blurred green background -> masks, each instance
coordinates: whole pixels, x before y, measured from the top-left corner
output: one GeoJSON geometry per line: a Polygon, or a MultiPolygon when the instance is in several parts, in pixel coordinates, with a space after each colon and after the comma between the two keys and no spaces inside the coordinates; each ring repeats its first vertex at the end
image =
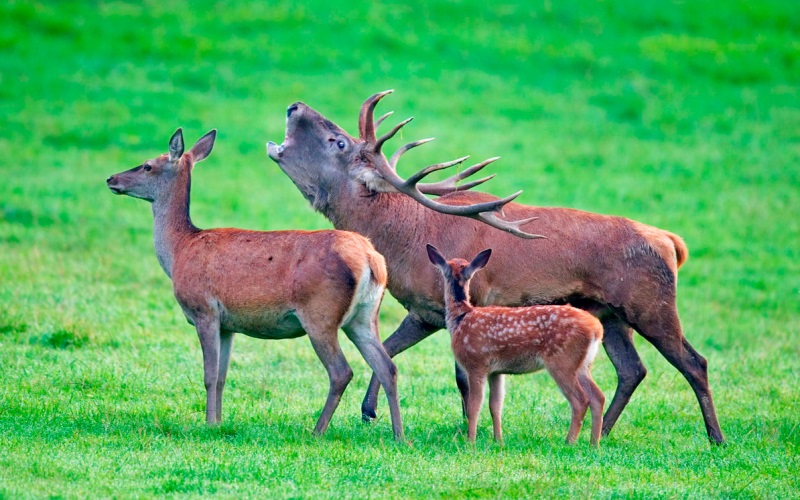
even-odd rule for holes
{"type": "MultiPolygon", "coordinates": [[[[370,2],[50,2],[10,1],[0,7],[0,497],[201,495],[248,496],[504,496],[785,497],[797,494],[800,294],[800,13],[796,1],[696,1],[370,2]],[[200,346],[171,295],[171,286],[152,253],[152,217],[146,202],[110,195],[104,178],[166,151],[169,136],[180,125],[189,144],[213,127],[220,131],[213,154],[194,171],[192,217],[199,227],[233,226],[257,229],[330,228],[265,154],[264,142],[282,140],[286,105],[301,99],[354,135],[359,107],[366,96],[394,87],[378,111],[417,117],[393,143],[433,136],[438,140],[403,157],[402,173],[470,153],[475,160],[501,155],[489,170],[499,175],[485,188],[499,196],[523,188],[522,204],[563,206],[628,217],[678,233],[689,245],[690,257],[679,273],[679,306],[685,334],[709,362],[709,374],[728,447],[709,449],[695,398],[682,376],[639,337],[636,343],[650,372],[610,436],[594,451],[585,430],[577,446],[563,446],[569,407],[545,374],[512,378],[508,384],[505,448],[491,443],[488,411],[484,411],[476,449],[466,444],[446,334],[441,332],[396,359],[409,446],[394,446],[384,405],[376,425],[361,425],[359,404],[370,373],[351,345],[343,341],[356,375],[323,439],[309,435],[327,390],[326,374],[305,339],[276,343],[237,338],[221,427],[205,428],[200,346]]],[[[394,331],[405,312],[388,296],[380,316],[383,337],[394,331]]],[[[617,380],[603,353],[595,364],[595,377],[610,399],[617,380]]]]}

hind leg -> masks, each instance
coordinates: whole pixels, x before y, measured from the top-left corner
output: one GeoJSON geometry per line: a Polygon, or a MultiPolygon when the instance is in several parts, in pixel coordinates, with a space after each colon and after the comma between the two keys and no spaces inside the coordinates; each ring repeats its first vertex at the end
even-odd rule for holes
{"type": "Polygon", "coordinates": [[[603,423],[603,408],[605,401],[605,396],[593,380],[588,372],[578,374],[578,380],[583,390],[589,399],[589,407],[591,411],[592,423],[590,440],[592,445],[597,446],[600,440],[603,423]]]}
{"type": "Polygon", "coordinates": [[[708,380],[707,367],[707,362],[689,343],[682,333],[677,313],[673,307],[664,307],[645,318],[639,318],[636,322],[636,330],[651,343],[686,378],[693,390],[699,403],[709,438],[714,444],[724,444],[724,438],[717,417],[708,380]]]}
{"type": "MultiPolygon", "coordinates": [[[[417,316],[409,313],[404,319],[396,331],[386,338],[383,344],[384,349],[391,358],[409,348],[438,330],[439,328],[426,323],[416,317],[417,316]]],[[[362,419],[367,422],[376,418],[377,399],[380,386],[380,381],[374,373],[362,403],[362,419]]]]}
{"type": "Polygon", "coordinates": [[[571,423],[566,440],[567,443],[571,444],[575,442],[581,429],[583,420],[589,407],[589,399],[580,384],[574,370],[567,370],[563,371],[549,367],[548,370],[554,379],[569,403],[572,411],[571,423]]]}
{"type": "Polygon", "coordinates": [[[397,371],[395,366],[380,341],[378,330],[378,304],[371,307],[365,307],[361,309],[353,320],[348,324],[343,326],[343,330],[358,349],[364,359],[372,369],[374,377],[377,377],[387,396],[395,439],[403,442],[404,436],[402,422],[399,407],[399,401],[397,389],[397,371]]]}
{"type": "Polygon", "coordinates": [[[462,416],[466,419],[468,411],[467,406],[469,394],[469,381],[466,372],[455,362],[455,376],[457,387],[461,396],[462,410],[462,416]]]}
{"type": "Polygon", "coordinates": [[[328,427],[332,416],[339,404],[341,397],[352,378],[353,374],[342,351],[338,341],[338,328],[334,325],[328,325],[305,322],[300,318],[305,330],[317,355],[327,371],[329,378],[329,392],[324,406],[314,430],[315,434],[322,435],[328,427]]]}
{"type": "Polygon", "coordinates": [[[617,387],[612,400],[603,419],[603,435],[608,435],[625,407],[628,403],[634,391],[645,377],[647,372],[633,344],[631,327],[615,314],[611,314],[601,319],[604,330],[604,338],[603,343],[605,350],[617,372],[617,387]]]}

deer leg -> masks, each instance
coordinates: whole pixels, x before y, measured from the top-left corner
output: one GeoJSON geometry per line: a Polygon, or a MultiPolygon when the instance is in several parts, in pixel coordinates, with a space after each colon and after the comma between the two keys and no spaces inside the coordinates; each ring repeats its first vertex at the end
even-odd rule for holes
{"type": "Polygon", "coordinates": [[[377,377],[383,387],[386,394],[389,406],[394,436],[397,441],[404,441],[402,421],[399,408],[399,399],[397,391],[397,369],[381,343],[378,331],[378,324],[377,307],[371,312],[363,308],[350,324],[343,326],[345,332],[358,349],[367,363],[373,369],[373,377],[377,377]]]}
{"type": "Polygon", "coordinates": [[[326,431],[332,416],[338,405],[342,395],[353,376],[353,373],[342,352],[337,337],[337,330],[335,329],[322,332],[316,332],[306,328],[314,350],[325,367],[329,377],[330,386],[326,402],[321,413],[314,430],[314,434],[321,435],[326,431]]]}
{"type": "Polygon", "coordinates": [[[457,387],[459,391],[461,397],[462,409],[462,416],[466,418],[467,416],[467,404],[469,392],[469,387],[468,378],[466,372],[455,362],[455,376],[457,387]]]}
{"type": "Polygon", "coordinates": [[[210,425],[219,422],[219,416],[217,412],[218,405],[217,400],[217,386],[219,374],[219,363],[220,335],[219,320],[215,317],[207,318],[195,318],[194,320],[200,342],[203,355],[204,371],[204,383],[207,395],[206,400],[206,422],[210,425]]]}
{"type": "Polygon", "coordinates": [[[493,433],[495,441],[499,443],[503,442],[502,433],[502,412],[505,393],[504,386],[504,374],[491,374],[488,379],[489,383],[490,398],[489,402],[493,425],[493,433]]]}
{"type": "MultiPolygon", "coordinates": [[[[413,314],[409,313],[401,323],[397,330],[384,340],[383,345],[386,352],[391,358],[409,348],[438,330],[439,328],[424,322],[413,314]]],[[[380,385],[379,379],[373,374],[366,394],[362,403],[362,419],[367,422],[371,421],[377,417],[376,411],[377,401],[380,385]]]]}
{"type": "Polygon", "coordinates": [[[469,382],[469,395],[467,407],[468,425],[468,438],[470,442],[475,443],[477,431],[477,424],[480,411],[484,397],[484,388],[486,380],[486,375],[482,373],[481,374],[471,373],[468,378],[469,382]]]}
{"type": "Polygon", "coordinates": [[[605,350],[617,372],[617,387],[612,400],[603,419],[603,435],[608,435],[637,387],[646,376],[647,371],[634,347],[632,336],[632,330],[629,325],[614,314],[605,317],[601,319],[604,329],[604,338],[603,343],[605,350]]]}
{"type": "Polygon", "coordinates": [[[724,438],[717,417],[708,380],[706,359],[693,348],[682,333],[677,314],[674,308],[664,309],[649,322],[637,322],[636,328],[674,367],[678,369],[692,387],[700,406],[709,439],[713,444],[724,444],[724,438]]]}
{"type": "Polygon", "coordinates": [[[574,371],[563,372],[558,370],[550,370],[548,366],[548,370],[570,404],[572,414],[570,426],[566,440],[567,444],[572,444],[576,441],[581,428],[583,420],[589,407],[589,398],[583,390],[574,371]]]}
{"type": "Polygon", "coordinates": [[[217,418],[220,422],[222,418],[222,403],[224,387],[226,382],[227,373],[229,366],[231,352],[233,343],[234,333],[230,332],[221,332],[220,336],[219,353],[219,368],[216,388],[216,408],[217,418]]]}
{"type": "Polygon", "coordinates": [[[592,420],[591,435],[590,439],[593,446],[597,446],[599,444],[603,422],[603,408],[605,401],[605,396],[593,380],[588,372],[578,373],[578,380],[583,390],[588,397],[592,420]]]}

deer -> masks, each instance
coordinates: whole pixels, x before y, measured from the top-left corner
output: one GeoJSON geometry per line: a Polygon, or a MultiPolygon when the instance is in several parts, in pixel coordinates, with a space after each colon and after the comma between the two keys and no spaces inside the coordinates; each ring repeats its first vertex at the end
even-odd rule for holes
{"type": "Polygon", "coordinates": [[[107,186],[113,193],[146,200],[151,203],[154,220],[154,242],[158,261],[173,284],[174,295],[188,322],[196,328],[203,356],[204,383],[206,390],[206,423],[212,426],[222,420],[222,400],[235,332],[259,339],[289,339],[307,335],[329,378],[329,390],[326,401],[314,429],[316,435],[324,434],[346,388],[354,375],[337,341],[340,327],[355,345],[386,391],[394,436],[399,442],[404,439],[397,389],[397,370],[381,343],[378,331],[378,313],[387,282],[387,271],[384,259],[365,237],[355,233],[335,230],[307,231],[256,231],[231,228],[199,229],[192,223],[189,211],[191,175],[194,165],[208,157],[215,143],[216,129],[206,133],[185,153],[182,129],[178,128],[170,139],[168,152],[130,169],[108,177],[107,186]]]}
{"type": "Polygon", "coordinates": [[[475,307],[470,303],[469,284],[474,274],[486,266],[492,253],[491,249],[483,250],[469,262],[459,258],[447,260],[436,247],[429,244],[425,246],[430,261],[440,272],[444,280],[445,324],[451,336],[451,347],[458,366],[466,373],[469,389],[467,402],[468,438],[473,444],[476,440],[478,416],[484,399],[484,388],[488,379],[494,440],[502,444],[502,412],[505,394],[504,375],[531,373],[545,368],[556,382],[569,403],[572,411],[572,418],[566,440],[568,444],[575,444],[588,408],[591,408],[592,425],[590,441],[593,446],[599,445],[602,427],[602,414],[605,397],[592,378],[590,370],[603,336],[602,325],[596,317],[586,311],[567,305],[545,305],[522,307],[507,307],[497,306],[475,307]]]}
{"type": "MultiPolygon", "coordinates": [[[[634,330],[652,344],[685,378],[696,395],[711,444],[724,443],[709,384],[707,362],[684,337],[677,309],[677,272],[688,256],[687,244],[676,234],[623,217],[603,215],[569,208],[527,206],[513,201],[520,193],[501,198],[471,189],[493,178],[467,179],[498,158],[490,158],[437,182],[421,182],[429,173],[464,164],[468,157],[431,165],[403,179],[397,171],[399,158],[408,151],[433,139],[422,139],[404,145],[387,159],[382,148],[411,118],[402,121],[380,136],[375,131],[391,112],[375,118],[375,106],[392,90],[371,95],[361,106],[358,123],[359,135],[355,138],[303,102],[292,103],[287,110],[285,140],[280,144],[267,142],[267,154],[291,180],[315,211],[322,213],[337,229],[354,231],[367,237],[388,262],[388,290],[408,312],[395,331],[383,341],[387,352],[392,358],[446,326],[443,293],[423,248],[429,242],[448,255],[474,255],[481,249],[493,247],[493,261],[470,284],[470,295],[477,306],[524,306],[568,303],[595,314],[605,329],[603,346],[617,374],[617,388],[603,418],[603,435],[608,435],[647,372],[632,340],[634,330]],[[538,237],[530,227],[546,233],[547,238],[538,237]]],[[[362,419],[375,419],[379,380],[373,376],[362,404],[362,419]]],[[[465,415],[468,387],[464,372],[456,365],[456,379],[465,415]]]]}

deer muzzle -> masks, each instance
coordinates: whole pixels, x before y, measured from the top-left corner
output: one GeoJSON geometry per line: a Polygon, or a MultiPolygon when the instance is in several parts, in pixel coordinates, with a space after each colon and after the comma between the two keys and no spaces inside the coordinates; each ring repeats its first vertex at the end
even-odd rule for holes
{"type": "Polygon", "coordinates": [[[284,144],[278,145],[270,140],[266,146],[267,152],[271,159],[277,161],[281,159],[283,155],[284,148],[285,148],[284,144]]]}
{"type": "Polygon", "coordinates": [[[106,182],[109,189],[115,194],[122,194],[124,193],[122,189],[118,184],[117,182],[116,175],[111,175],[113,176],[108,177],[106,182]]]}

